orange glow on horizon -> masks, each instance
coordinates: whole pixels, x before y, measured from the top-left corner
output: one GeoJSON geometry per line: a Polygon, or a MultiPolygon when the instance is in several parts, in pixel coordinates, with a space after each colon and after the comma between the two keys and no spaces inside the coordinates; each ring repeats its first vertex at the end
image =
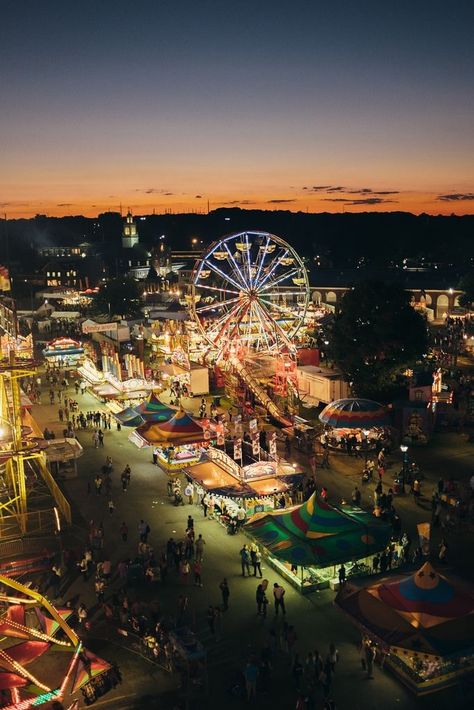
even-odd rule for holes
{"type": "Polygon", "coordinates": [[[89,197],[82,194],[76,198],[69,196],[62,198],[43,197],[11,199],[0,204],[0,211],[10,219],[30,218],[38,214],[45,214],[52,217],[73,216],[81,215],[92,218],[105,211],[125,211],[129,208],[136,214],[195,213],[206,214],[209,206],[209,210],[234,207],[250,210],[288,210],[293,212],[330,213],[392,212],[397,211],[410,212],[414,214],[451,215],[465,215],[474,213],[474,200],[439,200],[439,194],[455,194],[458,190],[449,190],[434,192],[408,191],[377,198],[369,194],[328,193],[297,190],[285,193],[276,190],[272,193],[247,193],[241,196],[215,193],[203,194],[199,197],[195,194],[141,194],[126,192],[119,198],[89,197]]]}

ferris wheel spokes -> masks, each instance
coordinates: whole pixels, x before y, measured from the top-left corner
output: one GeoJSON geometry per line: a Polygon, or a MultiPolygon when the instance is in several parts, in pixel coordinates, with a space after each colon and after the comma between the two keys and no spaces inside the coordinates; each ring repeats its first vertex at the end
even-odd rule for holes
{"type": "Polygon", "coordinates": [[[282,259],[286,257],[289,251],[284,249],[283,254],[275,256],[273,262],[270,262],[269,266],[266,268],[270,269],[262,281],[258,286],[258,290],[261,291],[265,283],[269,280],[280,264],[282,259]]]}
{"type": "Polygon", "coordinates": [[[218,310],[223,308],[231,304],[236,303],[240,301],[240,297],[238,296],[235,298],[226,300],[226,301],[215,302],[205,306],[200,307],[195,309],[197,313],[201,313],[205,311],[212,310],[218,310]]]}
{"type": "Polygon", "coordinates": [[[299,269],[298,268],[290,269],[290,270],[265,286],[259,288],[259,294],[265,291],[269,288],[275,287],[276,286],[292,276],[298,273],[299,269]]]}
{"type": "Polygon", "coordinates": [[[241,271],[233,255],[229,249],[227,244],[228,243],[224,242],[224,248],[228,254],[231,261],[234,267],[235,271],[240,277],[242,280],[242,282],[244,289],[248,289],[249,285],[246,283],[244,275],[241,271]]]}
{"type": "Polygon", "coordinates": [[[240,291],[243,287],[237,283],[231,276],[223,271],[209,260],[204,260],[209,269],[213,270],[216,273],[222,278],[232,284],[236,288],[240,291]]]}

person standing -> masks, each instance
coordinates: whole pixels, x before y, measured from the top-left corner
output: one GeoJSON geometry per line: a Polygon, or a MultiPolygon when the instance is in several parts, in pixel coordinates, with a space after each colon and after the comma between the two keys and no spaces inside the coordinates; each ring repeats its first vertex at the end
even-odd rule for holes
{"type": "Polygon", "coordinates": [[[357,484],[352,492],[352,501],[355,506],[360,507],[361,499],[361,493],[357,486],[357,484]]]}
{"type": "Polygon", "coordinates": [[[284,616],[286,613],[284,598],[285,594],[285,589],[275,581],[273,589],[275,615],[278,615],[280,607],[284,616]]]}
{"type": "Polygon", "coordinates": [[[193,564],[194,582],[195,586],[203,587],[202,582],[201,576],[202,568],[202,563],[197,560],[195,560],[193,564]]]}
{"type": "Polygon", "coordinates": [[[254,551],[254,556],[252,560],[252,564],[254,569],[254,576],[257,576],[257,571],[260,578],[262,578],[261,559],[261,554],[258,548],[257,547],[254,551]]]}
{"type": "Polygon", "coordinates": [[[265,619],[267,610],[268,600],[265,593],[267,584],[267,580],[263,580],[257,587],[256,593],[257,615],[262,615],[265,619]]]}
{"type": "Polygon", "coordinates": [[[257,679],[259,674],[259,670],[257,665],[253,661],[249,660],[244,670],[244,675],[246,687],[247,695],[247,700],[250,701],[252,697],[256,699],[256,695],[257,679]]]}
{"type": "Polygon", "coordinates": [[[98,473],[94,480],[95,490],[96,488],[96,494],[99,495],[101,494],[102,486],[103,483],[102,478],[98,473]]]}
{"type": "Polygon", "coordinates": [[[249,551],[246,544],[244,544],[240,551],[241,562],[242,576],[246,577],[245,576],[245,572],[247,572],[247,576],[250,576],[250,556],[249,551]]]}
{"type": "Polygon", "coordinates": [[[225,577],[220,584],[219,587],[221,592],[223,605],[223,609],[224,611],[228,609],[228,604],[230,593],[230,591],[227,580],[225,577]]]}
{"type": "Polygon", "coordinates": [[[108,503],[109,514],[112,515],[115,509],[115,507],[112,498],[109,498],[108,503]]]}
{"type": "Polygon", "coordinates": [[[341,564],[341,565],[338,571],[339,581],[339,583],[340,587],[344,586],[344,585],[346,581],[346,570],[344,564],[341,564]]]}

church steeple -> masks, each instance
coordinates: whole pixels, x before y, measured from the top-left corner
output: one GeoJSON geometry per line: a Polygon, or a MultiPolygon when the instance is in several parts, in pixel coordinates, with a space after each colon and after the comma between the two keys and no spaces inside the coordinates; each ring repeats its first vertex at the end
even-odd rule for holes
{"type": "Polygon", "coordinates": [[[129,210],[125,219],[123,228],[122,237],[122,248],[131,248],[136,245],[139,241],[139,236],[137,230],[136,222],[134,221],[133,216],[130,210],[129,210]]]}

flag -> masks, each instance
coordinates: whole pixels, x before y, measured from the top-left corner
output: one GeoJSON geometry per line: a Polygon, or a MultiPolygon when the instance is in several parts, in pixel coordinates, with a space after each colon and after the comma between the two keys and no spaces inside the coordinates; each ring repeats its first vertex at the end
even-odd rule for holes
{"type": "Polygon", "coordinates": [[[8,267],[0,265],[0,291],[10,291],[11,287],[8,267]]]}
{"type": "Polygon", "coordinates": [[[422,550],[423,556],[429,556],[430,552],[430,523],[426,522],[417,524],[417,529],[419,537],[419,544],[422,550]]]}
{"type": "Polygon", "coordinates": [[[268,446],[269,454],[272,456],[276,456],[277,452],[276,432],[273,432],[269,435],[268,440],[268,446]]]}
{"type": "Polygon", "coordinates": [[[252,454],[255,456],[259,455],[260,449],[259,441],[259,437],[258,433],[254,433],[251,437],[252,443],[252,454]]]}
{"type": "Polygon", "coordinates": [[[242,440],[239,438],[234,440],[234,460],[242,460],[242,440]]]}

